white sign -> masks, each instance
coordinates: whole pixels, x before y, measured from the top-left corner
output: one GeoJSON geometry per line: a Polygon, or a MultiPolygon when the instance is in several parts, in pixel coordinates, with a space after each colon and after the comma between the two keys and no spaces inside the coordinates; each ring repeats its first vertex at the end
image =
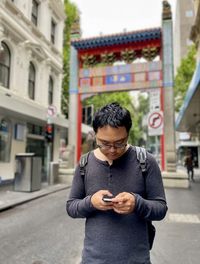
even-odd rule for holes
{"type": "Polygon", "coordinates": [[[149,97],[150,111],[154,111],[155,110],[159,111],[160,109],[160,89],[155,89],[157,90],[151,91],[149,93],[149,97]]]}
{"type": "Polygon", "coordinates": [[[50,105],[49,107],[48,105],[47,114],[47,115],[51,117],[55,117],[57,113],[57,110],[55,106],[54,105],[50,105]]]}
{"type": "Polygon", "coordinates": [[[162,135],[163,133],[163,112],[161,111],[153,111],[149,113],[148,120],[148,132],[149,136],[155,136],[162,135]]]}

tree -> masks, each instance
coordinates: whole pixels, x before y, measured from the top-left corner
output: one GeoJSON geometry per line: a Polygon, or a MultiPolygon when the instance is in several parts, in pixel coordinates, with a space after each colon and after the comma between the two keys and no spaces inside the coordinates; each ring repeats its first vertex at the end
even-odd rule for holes
{"type": "Polygon", "coordinates": [[[142,131],[143,131],[142,126],[142,119],[144,114],[147,113],[148,105],[148,99],[143,96],[144,95],[139,95],[138,100],[139,105],[140,106],[136,107],[133,99],[128,92],[114,92],[110,93],[102,93],[89,98],[84,100],[83,104],[84,106],[89,105],[93,105],[94,107],[94,112],[101,107],[106,104],[113,102],[117,102],[128,109],[130,112],[132,119],[133,124],[129,135],[129,141],[130,143],[135,145],[139,145],[142,139],[143,134],[142,131]]]}
{"type": "Polygon", "coordinates": [[[71,34],[71,30],[75,21],[77,21],[77,18],[79,18],[79,14],[77,6],[69,1],[70,0],[66,0],[64,1],[65,11],[67,18],[65,21],[64,31],[63,46],[63,73],[62,92],[62,98],[61,105],[62,111],[66,117],[67,119],[68,115],[69,89],[69,84],[70,58],[70,44],[71,34]]]}
{"type": "Polygon", "coordinates": [[[189,48],[187,56],[181,60],[181,63],[179,68],[178,69],[177,74],[175,78],[174,90],[175,100],[175,110],[178,111],[179,111],[182,104],[188,88],[192,78],[193,74],[195,70],[196,64],[196,58],[195,60],[196,53],[196,49],[194,45],[193,45],[189,48]]]}

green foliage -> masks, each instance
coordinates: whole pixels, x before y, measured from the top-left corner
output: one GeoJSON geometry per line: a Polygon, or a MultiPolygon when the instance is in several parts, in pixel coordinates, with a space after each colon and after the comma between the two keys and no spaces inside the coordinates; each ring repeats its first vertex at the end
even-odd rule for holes
{"type": "Polygon", "coordinates": [[[178,111],[179,111],[182,104],[188,88],[192,78],[193,74],[195,70],[196,64],[196,58],[195,60],[196,53],[196,49],[194,45],[192,45],[189,49],[186,57],[182,59],[180,66],[178,69],[177,74],[175,78],[174,90],[175,100],[175,110],[178,111]]]}
{"type": "Polygon", "coordinates": [[[61,101],[62,111],[67,118],[68,116],[69,89],[69,85],[70,59],[70,38],[71,28],[74,22],[77,18],[79,16],[78,11],[78,10],[75,4],[69,2],[71,1],[67,0],[64,1],[65,11],[67,18],[65,21],[64,31],[63,42],[63,74],[62,93],[62,103],[61,101]]]}
{"type": "Polygon", "coordinates": [[[102,93],[89,98],[84,100],[83,104],[84,106],[93,105],[94,107],[94,112],[95,112],[102,106],[112,102],[117,102],[124,107],[125,107],[130,111],[133,125],[132,126],[129,137],[129,141],[131,144],[138,145],[141,143],[143,135],[142,123],[142,119],[145,113],[147,113],[148,109],[148,99],[146,98],[142,95],[140,95],[138,99],[139,101],[139,106],[137,107],[134,106],[133,99],[128,92],[114,92],[110,93],[102,93]]]}

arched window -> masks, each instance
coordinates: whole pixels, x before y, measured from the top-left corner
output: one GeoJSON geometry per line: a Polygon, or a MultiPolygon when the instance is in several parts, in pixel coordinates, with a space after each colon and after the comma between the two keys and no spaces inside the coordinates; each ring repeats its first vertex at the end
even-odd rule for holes
{"type": "Polygon", "coordinates": [[[48,103],[49,105],[53,104],[53,90],[54,82],[53,84],[53,79],[50,75],[49,79],[49,83],[48,94],[48,103]]]}
{"type": "Polygon", "coordinates": [[[34,100],[35,98],[35,85],[36,73],[35,68],[32,62],[30,62],[29,69],[29,73],[28,88],[28,95],[30,99],[34,100]]]}
{"type": "Polygon", "coordinates": [[[5,86],[3,87],[9,88],[10,71],[10,67],[11,57],[10,51],[7,45],[3,42],[1,42],[0,57],[0,85],[5,86]]]}

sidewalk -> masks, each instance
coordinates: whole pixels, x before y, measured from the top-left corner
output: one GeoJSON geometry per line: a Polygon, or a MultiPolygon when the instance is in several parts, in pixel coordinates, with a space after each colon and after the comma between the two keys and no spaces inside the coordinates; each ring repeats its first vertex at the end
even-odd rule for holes
{"type": "Polygon", "coordinates": [[[0,211],[19,205],[24,203],[41,197],[58,191],[69,188],[70,186],[67,184],[59,184],[49,185],[46,183],[42,183],[41,189],[37,191],[31,192],[21,192],[10,190],[0,190],[0,211]]]}
{"type": "MultiPolygon", "coordinates": [[[[41,190],[32,192],[19,192],[11,190],[0,190],[0,211],[10,208],[29,201],[49,194],[55,192],[65,189],[69,188],[71,184],[66,184],[60,183],[52,185],[48,185],[47,183],[42,183],[41,190]]],[[[185,198],[188,197],[186,198],[188,199],[184,199],[184,204],[191,208],[192,207],[199,208],[199,212],[198,213],[200,214],[199,202],[200,198],[200,172],[199,170],[195,170],[195,182],[190,184],[190,188],[185,190],[182,190],[181,193],[185,192],[185,198]]],[[[169,189],[171,194],[173,193],[175,199],[177,193],[177,189],[169,189]]],[[[174,207],[176,203],[173,203],[174,207]]]]}
{"type": "Polygon", "coordinates": [[[199,246],[200,244],[200,198],[200,171],[196,169],[194,171],[195,178],[194,176],[195,182],[190,182],[190,187],[186,189],[166,188],[166,196],[168,204],[168,212],[164,220],[160,222],[153,221],[155,226],[157,230],[153,249],[151,253],[152,264],[172,264],[176,263],[187,264],[199,264],[200,254],[199,246]]]}

